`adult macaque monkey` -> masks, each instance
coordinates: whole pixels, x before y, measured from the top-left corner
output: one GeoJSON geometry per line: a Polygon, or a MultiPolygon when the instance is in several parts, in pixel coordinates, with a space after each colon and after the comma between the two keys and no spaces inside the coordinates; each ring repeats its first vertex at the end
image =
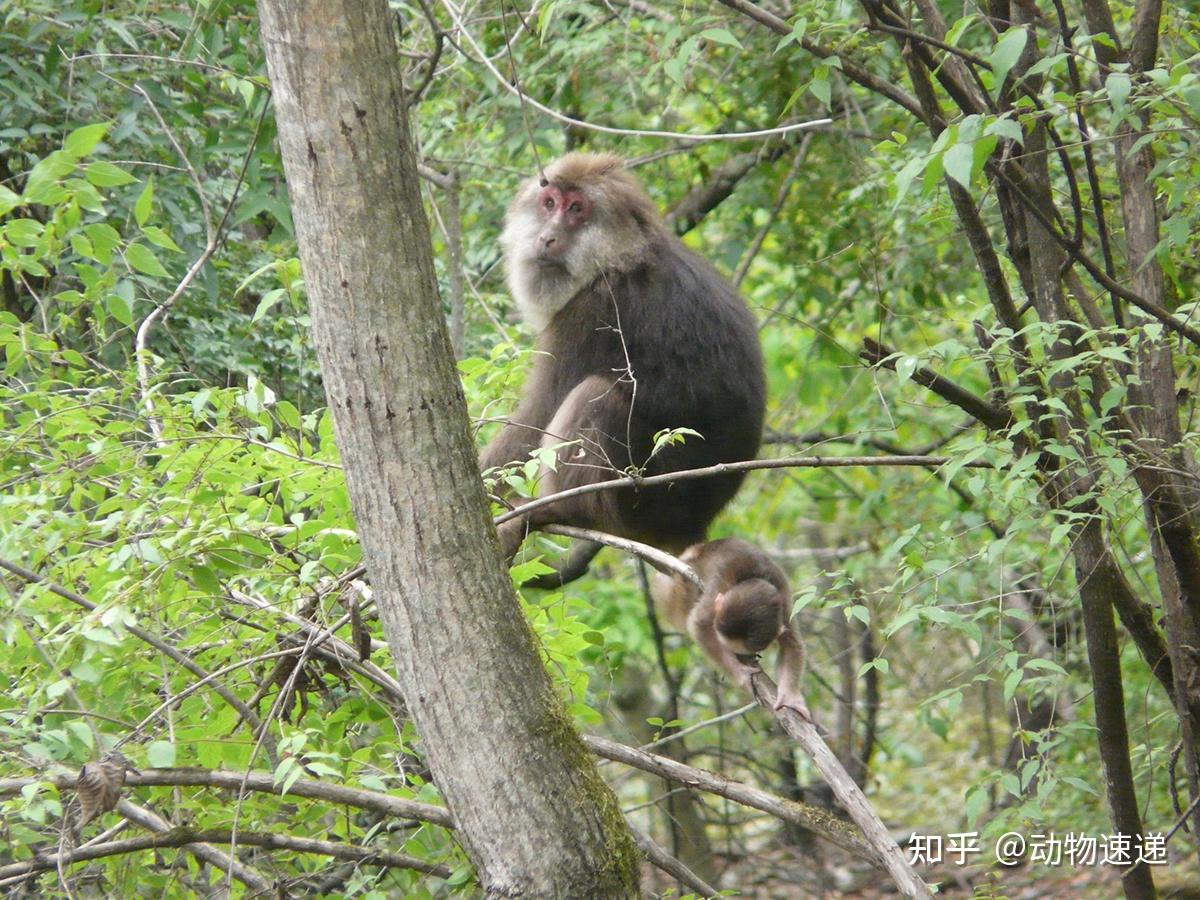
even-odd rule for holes
{"type": "MultiPolygon", "coordinates": [[[[706,261],[688,249],[670,232],[647,195],[614,155],[570,153],[522,186],[508,209],[501,238],[509,286],[524,319],[538,332],[536,358],[516,411],[480,455],[482,469],[525,461],[537,448],[557,447],[557,464],[542,472],[541,495],[609,479],[630,468],[649,475],[754,458],[760,444],[765,402],[765,380],[755,321],[731,285],[706,261]],[[698,432],[653,452],[657,433],[679,427],[698,432]]],[[[647,488],[599,491],[541,507],[500,526],[503,551],[511,558],[528,531],[550,523],[592,528],[676,552],[704,539],[708,525],[741,485],[742,473],[647,488]]],[[[557,585],[582,575],[599,545],[580,544],[556,575],[539,586],[557,585]]]]}
{"type": "Polygon", "coordinates": [[[653,577],[651,589],[659,615],[680,631],[689,634],[707,654],[741,688],[752,693],[751,677],[760,670],[756,659],[773,641],[779,646],[778,691],[774,709],[790,708],[811,722],[811,716],[803,698],[801,683],[805,665],[805,653],[801,640],[791,626],[790,591],[785,574],[762,550],[740,539],[726,538],[690,547],[679,558],[693,567],[705,585],[704,593],[688,580],[660,572],[653,577]]]}

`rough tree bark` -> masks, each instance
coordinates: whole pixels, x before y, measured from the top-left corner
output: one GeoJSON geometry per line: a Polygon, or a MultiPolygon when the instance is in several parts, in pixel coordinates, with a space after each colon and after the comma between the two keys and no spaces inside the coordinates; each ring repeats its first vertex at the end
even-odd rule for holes
{"type": "Polygon", "coordinates": [[[614,797],[600,777],[552,687],[500,557],[468,430],[468,418],[437,296],[429,233],[418,190],[416,163],[407,125],[393,20],[384,0],[260,0],[259,8],[286,175],[308,291],[313,333],[352,503],[388,643],[426,756],[486,892],[493,897],[616,897],[638,895],[636,852],[614,797]]]}

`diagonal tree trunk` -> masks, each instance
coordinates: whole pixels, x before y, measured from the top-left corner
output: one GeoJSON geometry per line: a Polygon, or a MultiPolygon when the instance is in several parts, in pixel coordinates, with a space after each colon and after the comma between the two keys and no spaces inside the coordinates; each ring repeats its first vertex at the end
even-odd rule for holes
{"type": "Polygon", "coordinates": [[[385,630],[408,706],[436,780],[485,891],[492,897],[618,897],[638,895],[636,852],[613,795],[603,782],[550,683],[500,557],[469,434],[466,410],[437,296],[428,229],[421,203],[391,14],[384,0],[261,0],[259,7],[283,156],[309,298],[313,332],[350,495],[385,630]]]}

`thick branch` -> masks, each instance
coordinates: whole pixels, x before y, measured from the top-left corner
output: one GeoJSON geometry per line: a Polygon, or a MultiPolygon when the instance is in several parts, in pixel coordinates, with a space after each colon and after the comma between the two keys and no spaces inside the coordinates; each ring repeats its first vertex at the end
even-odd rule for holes
{"type": "MultiPolygon", "coordinates": [[[[177,846],[184,846],[196,857],[218,868],[249,887],[254,894],[265,894],[273,888],[271,881],[235,857],[205,842],[203,838],[192,837],[181,841],[177,846]]],[[[122,798],[116,806],[122,816],[153,832],[151,839],[173,832],[173,825],[153,811],[122,798]]]]}
{"type": "MultiPolygon", "coordinates": [[[[800,745],[831,789],[837,800],[861,830],[874,855],[905,897],[932,900],[931,892],[916,874],[863,792],[821,737],[815,724],[787,707],[774,713],[783,730],[800,745]]],[[[751,678],[755,699],[765,708],[772,711],[778,690],[769,677],[760,671],[751,678]]]]}
{"type": "Polygon", "coordinates": [[[656,843],[645,833],[631,826],[631,833],[639,849],[653,865],[695,890],[702,897],[717,897],[720,893],[719,889],[711,885],[656,843]]]}
{"type": "Polygon", "coordinates": [[[749,152],[734,156],[726,160],[709,175],[705,182],[685,194],[664,216],[665,221],[677,234],[682,235],[694,228],[704,217],[732,194],[738,183],[759,165],[779,158],[789,145],[783,142],[775,142],[775,146],[765,153],[749,152]]]}
{"type": "MultiPolygon", "coordinates": [[[[786,457],[778,459],[765,459],[719,464],[713,466],[667,473],[643,478],[627,475],[566,490],[535,499],[495,517],[494,524],[498,525],[538,508],[556,503],[568,498],[589,493],[620,488],[635,488],[687,480],[702,479],[735,472],[745,472],[763,469],[797,468],[898,467],[937,467],[950,463],[953,458],[944,456],[882,456],[831,457],[786,457]]],[[[964,463],[964,467],[979,468],[993,468],[992,464],[983,460],[964,463]]]]}

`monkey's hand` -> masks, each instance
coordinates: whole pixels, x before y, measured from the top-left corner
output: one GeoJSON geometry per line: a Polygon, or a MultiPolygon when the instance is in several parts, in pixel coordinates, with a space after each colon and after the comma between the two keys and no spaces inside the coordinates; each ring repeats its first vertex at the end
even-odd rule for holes
{"type": "Polygon", "coordinates": [[[778,690],[776,699],[772,708],[777,712],[785,708],[790,709],[796,713],[807,722],[812,723],[813,719],[803,698],[798,691],[781,685],[778,690]]]}

